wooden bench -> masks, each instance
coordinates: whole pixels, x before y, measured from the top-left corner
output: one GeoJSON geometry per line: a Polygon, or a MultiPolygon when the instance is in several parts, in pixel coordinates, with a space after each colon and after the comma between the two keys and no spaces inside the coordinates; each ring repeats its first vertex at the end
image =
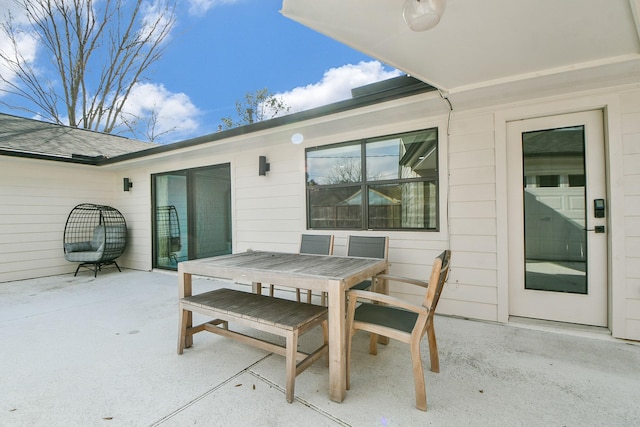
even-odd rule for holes
{"type": "Polygon", "coordinates": [[[178,346],[178,354],[182,354],[187,342],[187,336],[203,331],[207,331],[238,340],[268,351],[286,356],[286,400],[291,403],[294,397],[295,377],[328,352],[327,308],[325,307],[225,288],[183,298],[179,301],[180,309],[180,330],[178,346]],[[323,345],[309,354],[297,350],[299,336],[318,325],[323,325],[323,345]],[[233,322],[286,338],[285,346],[230,330],[227,322],[233,322]],[[212,317],[215,319],[193,327],[187,327],[192,311],[212,317]]]}

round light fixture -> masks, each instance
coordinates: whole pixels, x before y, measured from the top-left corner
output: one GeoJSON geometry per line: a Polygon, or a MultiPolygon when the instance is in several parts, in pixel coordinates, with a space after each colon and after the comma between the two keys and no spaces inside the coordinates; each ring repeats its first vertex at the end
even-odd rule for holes
{"type": "Polygon", "coordinates": [[[297,145],[301,144],[304,140],[304,136],[300,133],[294,133],[291,138],[291,142],[296,145],[297,145]]]}
{"type": "Polygon", "coordinates": [[[436,26],[439,22],[445,9],[446,4],[446,0],[406,0],[403,9],[403,17],[409,28],[413,31],[426,31],[436,26]]]}

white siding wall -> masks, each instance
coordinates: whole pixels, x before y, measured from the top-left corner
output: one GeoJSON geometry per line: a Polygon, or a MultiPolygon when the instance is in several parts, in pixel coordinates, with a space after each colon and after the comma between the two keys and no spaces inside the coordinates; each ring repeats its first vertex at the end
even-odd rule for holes
{"type": "Polygon", "coordinates": [[[73,272],[78,264],[68,262],[64,259],[63,246],[63,235],[65,223],[69,212],[78,204],[83,203],[112,204],[114,200],[115,186],[113,175],[94,167],[56,162],[24,159],[15,157],[0,156],[0,228],[0,282],[10,281],[73,272]]]}
{"type": "MultiPolygon", "coordinates": [[[[505,175],[505,123],[512,120],[596,109],[605,109],[609,166],[611,251],[610,258],[611,313],[614,336],[640,340],[640,88],[627,87],[499,106],[471,111],[454,111],[450,124],[442,114],[410,122],[398,122],[396,118],[373,123],[366,130],[367,136],[378,136],[438,126],[440,130],[440,232],[356,232],[362,234],[390,236],[390,273],[427,278],[434,255],[448,247],[453,251],[451,275],[441,301],[439,312],[493,321],[506,321],[508,317],[507,243],[505,175]]],[[[266,144],[258,148],[243,146],[242,136],[224,145],[204,146],[99,168],[0,156],[0,218],[0,282],[73,271],[74,266],[64,261],[61,244],[66,215],[75,204],[89,202],[111,204],[121,210],[126,217],[130,233],[129,247],[119,262],[125,267],[146,270],[151,269],[151,174],[225,163],[231,163],[233,250],[239,252],[249,249],[297,251],[300,235],[306,227],[304,147],[349,141],[366,135],[345,132],[339,135],[306,140],[300,147],[285,141],[280,145],[266,144]],[[264,154],[272,167],[267,176],[258,176],[258,158],[264,154]],[[122,177],[129,177],[134,184],[131,192],[122,191],[122,177]]],[[[335,254],[344,255],[348,231],[327,231],[335,234],[335,254]]]]}
{"type": "Polygon", "coordinates": [[[235,157],[233,173],[235,203],[234,216],[234,252],[243,251],[248,249],[286,251],[296,251],[299,243],[300,230],[305,228],[304,160],[304,148],[289,143],[260,150],[252,150],[246,151],[235,157]],[[266,156],[270,169],[266,176],[258,176],[258,159],[260,155],[266,156]]]}
{"type": "Polygon", "coordinates": [[[115,205],[121,212],[127,221],[128,237],[127,249],[117,261],[121,267],[150,271],[152,265],[151,250],[151,179],[148,171],[141,168],[112,171],[116,182],[115,205]],[[123,189],[123,177],[128,177],[134,186],[127,193],[123,189]]]}
{"type": "Polygon", "coordinates": [[[449,192],[450,244],[452,252],[452,270],[441,307],[441,311],[456,314],[464,313],[474,318],[489,320],[497,320],[497,255],[496,234],[497,230],[496,215],[494,128],[493,114],[488,113],[454,114],[451,121],[449,155],[449,192]]]}
{"type": "Polygon", "coordinates": [[[621,97],[623,151],[624,165],[623,169],[624,177],[624,213],[625,243],[626,297],[624,305],[627,335],[636,339],[640,339],[640,89],[623,93],[621,97]]]}

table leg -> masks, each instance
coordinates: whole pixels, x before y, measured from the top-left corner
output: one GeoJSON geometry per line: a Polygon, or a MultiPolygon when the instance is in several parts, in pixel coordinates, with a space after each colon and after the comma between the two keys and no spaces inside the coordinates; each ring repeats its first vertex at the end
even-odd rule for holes
{"type": "MultiPolygon", "coordinates": [[[[179,299],[193,295],[192,294],[192,275],[183,271],[182,264],[178,264],[179,290],[179,299]]],[[[192,311],[188,311],[180,314],[179,328],[184,328],[188,329],[193,326],[192,311]]],[[[193,334],[187,334],[185,338],[185,348],[191,347],[193,343],[193,334]]]]}
{"type": "Polygon", "coordinates": [[[337,402],[343,402],[346,392],[346,351],[345,346],[346,340],[345,299],[345,290],[343,285],[338,281],[329,283],[328,296],[329,362],[330,388],[330,399],[337,402]]]}

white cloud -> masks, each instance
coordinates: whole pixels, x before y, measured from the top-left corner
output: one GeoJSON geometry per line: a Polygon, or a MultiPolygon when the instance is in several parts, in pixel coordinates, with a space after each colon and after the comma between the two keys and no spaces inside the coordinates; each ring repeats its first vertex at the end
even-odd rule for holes
{"type": "Polygon", "coordinates": [[[171,31],[174,26],[176,17],[171,14],[171,4],[158,0],[153,0],[155,1],[144,3],[141,9],[142,13],[142,25],[140,31],[142,37],[153,35],[153,42],[157,43],[159,38],[163,39],[159,41],[166,41],[169,36],[171,31]]]}
{"type": "Polygon", "coordinates": [[[14,23],[21,25],[28,23],[27,15],[25,10],[23,6],[22,6],[14,0],[0,0],[0,19],[4,21],[11,15],[13,19],[14,23]]]}
{"type": "MultiPolygon", "coordinates": [[[[235,4],[243,0],[188,0],[189,8],[189,14],[199,16],[206,14],[209,10],[217,6],[228,4],[235,4]]],[[[257,0],[262,1],[264,0],[257,0]]]]}
{"type": "Polygon", "coordinates": [[[183,93],[172,93],[161,84],[142,83],[136,85],[129,96],[124,109],[127,116],[137,117],[143,122],[148,121],[155,113],[156,119],[154,134],[159,135],[166,135],[166,137],[161,137],[155,142],[162,142],[179,140],[181,136],[191,135],[199,129],[197,118],[201,114],[197,107],[193,104],[187,95],[183,93]]]}
{"type": "Polygon", "coordinates": [[[395,77],[403,74],[398,70],[387,71],[381,63],[377,61],[363,62],[356,65],[349,64],[336,68],[332,68],[325,72],[321,80],[317,83],[295,88],[287,92],[274,94],[283,100],[286,105],[290,107],[289,113],[301,111],[351,98],[351,89],[395,77]]]}
{"type": "MultiPolygon", "coordinates": [[[[10,39],[5,34],[1,34],[0,39],[0,51],[5,54],[10,58],[15,58],[16,55],[21,55],[27,64],[34,65],[38,45],[37,38],[27,32],[20,32],[16,35],[17,53],[10,39]]],[[[14,69],[8,64],[1,59],[0,60],[0,74],[3,79],[13,84],[17,84],[16,75],[14,69]]],[[[4,86],[4,82],[0,80],[0,89],[8,89],[4,86]]],[[[0,96],[4,95],[4,93],[0,91],[0,96]]]]}

